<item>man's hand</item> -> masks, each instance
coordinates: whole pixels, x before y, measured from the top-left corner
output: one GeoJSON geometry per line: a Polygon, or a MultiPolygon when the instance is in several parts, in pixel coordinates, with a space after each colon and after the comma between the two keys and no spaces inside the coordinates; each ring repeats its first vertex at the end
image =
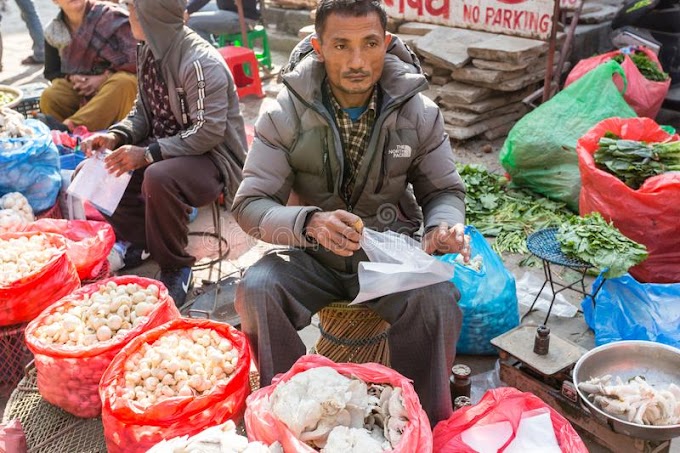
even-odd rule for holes
{"type": "Polygon", "coordinates": [[[320,245],[331,251],[337,255],[347,257],[352,256],[354,252],[360,249],[360,243],[361,235],[359,231],[362,225],[361,219],[355,215],[343,210],[337,210],[332,212],[317,212],[313,214],[308,221],[306,228],[306,234],[317,241],[320,245]]]}
{"type": "Polygon", "coordinates": [[[136,170],[149,164],[144,157],[145,152],[145,148],[131,145],[124,145],[116,150],[105,158],[105,165],[108,172],[116,176],[120,176],[127,172],[136,170]]]}
{"type": "Polygon", "coordinates": [[[88,97],[94,95],[108,78],[110,74],[106,72],[100,75],[73,75],[69,77],[75,91],[82,96],[88,97]]]}
{"type": "Polygon", "coordinates": [[[87,157],[91,157],[96,150],[107,149],[113,150],[117,147],[119,140],[117,136],[111,132],[106,133],[97,133],[90,136],[80,143],[80,148],[87,157]]]}
{"type": "Polygon", "coordinates": [[[464,234],[464,224],[457,224],[451,227],[444,223],[428,232],[423,239],[422,244],[426,253],[431,254],[436,252],[443,253],[460,253],[463,257],[466,263],[469,261],[471,252],[470,247],[470,237],[464,234]]]}
{"type": "Polygon", "coordinates": [[[185,25],[186,25],[188,21],[190,16],[188,12],[188,11],[185,10],[183,14],[183,21],[185,25]]]}

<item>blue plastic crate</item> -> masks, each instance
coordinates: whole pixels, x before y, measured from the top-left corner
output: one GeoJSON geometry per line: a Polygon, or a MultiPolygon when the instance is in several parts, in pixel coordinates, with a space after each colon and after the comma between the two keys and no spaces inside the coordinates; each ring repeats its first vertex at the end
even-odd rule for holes
{"type": "Polygon", "coordinates": [[[61,170],[75,170],[76,166],[81,162],[86,159],[85,155],[79,152],[75,152],[77,153],[73,153],[60,156],[60,164],[61,170]]]}

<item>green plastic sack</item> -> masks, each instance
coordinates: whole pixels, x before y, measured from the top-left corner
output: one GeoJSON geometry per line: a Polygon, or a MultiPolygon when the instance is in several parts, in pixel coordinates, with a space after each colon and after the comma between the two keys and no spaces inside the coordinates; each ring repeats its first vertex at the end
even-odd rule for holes
{"type": "Polygon", "coordinates": [[[565,202],[569,208],[577,212],[580,189],[580,178],[577,155],[575,149],[577,140],[597,123],[604,119],[612,117],[633,117],[638,116],[628,105],[611,78],[616,74],[623,78],[625,92],[625,77],[622,67],[614,61],[609,61],[592,70],[548,101],[523,117],[511,130],[500,152],[500,162],[509,174],[513,183],[517,186],[524,187],[552,199],[565,202]]]}

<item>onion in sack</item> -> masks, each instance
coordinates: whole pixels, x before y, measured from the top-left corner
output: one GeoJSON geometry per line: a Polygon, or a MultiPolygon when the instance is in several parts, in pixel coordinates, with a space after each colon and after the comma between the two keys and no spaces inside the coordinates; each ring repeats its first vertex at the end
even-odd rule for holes
{"type": "Polygon", "coordinates": [[[162,284],[154,280],[133,276],[121,276],[95,283],[84,287],[44,310],[26,329],[26,339],[29,349],[34,353],[38,375],[38,387],[41,394],[47,401],[78,417],[95,417],[101,413],[101,401],[99,397],[99,384],[102,375],[116,354],[133,338],[180,315],[162,284]]]}

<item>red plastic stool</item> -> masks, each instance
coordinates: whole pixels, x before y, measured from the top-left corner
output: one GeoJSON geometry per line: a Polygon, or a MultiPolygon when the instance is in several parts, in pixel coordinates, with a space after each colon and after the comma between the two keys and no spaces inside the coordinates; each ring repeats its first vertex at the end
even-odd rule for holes
{"type": "Polygon", "coordinates": [[[223,57],[233,76],[237,87],[237,93],[240,98],[250,95],[255,95],[259,97],[264,97],[261,81],[259,74],[258,60],[253,50],[245,47],[229,46],[217,49],[223,57]],[[247,75],[244,70],[244,65],[249,65],[249,71],[251,75],[247,75]]]}

